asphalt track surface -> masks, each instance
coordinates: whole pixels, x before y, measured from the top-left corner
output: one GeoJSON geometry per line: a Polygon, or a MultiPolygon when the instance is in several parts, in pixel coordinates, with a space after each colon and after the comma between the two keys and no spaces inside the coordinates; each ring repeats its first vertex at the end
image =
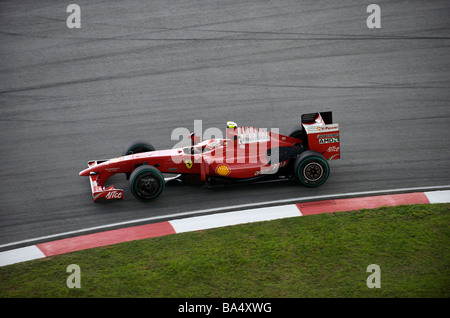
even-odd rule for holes
{"type": "Polygon", "coordinates": [[[81,8],[81,29],[69,29],[66,25],[68,3],[57,1],[0,1],[0,245],[70,231],[174,213],[310,196],[386,189],[448,185],[450,181],[450,40],[450,1],[377,1],[381,8],[381,29],[368,29],[366,23],[368,2],[359,0],[343,1],[189,1],[76,1],[81,8]],[[155,202],[143,203],[133,198],[123,174],[110,179],[116,187],[125,189],[125,201],[94,205],[87,178],[78,176],[88,160],[118,157],[130,142],[141,139],[149,140],[159,149],[170,148],[179,141],[171,139],[171,132],[178,127],[193,129],[195,119],[203,120],[203,128],[218,127],[224,130],[227,119],[242,125],[279,129],[285,133],[298,123],[302,113],[331,110],[341,129],[341,160],[332,161],[330,179],[319,188],[309,189],[291,182],[227,187],[206,190],[194,185],[171,185],[155,202]]]}

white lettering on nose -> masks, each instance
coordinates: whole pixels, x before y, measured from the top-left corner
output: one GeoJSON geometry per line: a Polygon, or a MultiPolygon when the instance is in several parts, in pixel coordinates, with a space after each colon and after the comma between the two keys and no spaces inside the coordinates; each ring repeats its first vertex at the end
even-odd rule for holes
{"type": "Polygon", "coordinates": [[[107,196],[106,194],[106,199],[120,199],[122,196],[122,192],[116,191],[110,191],[112,192],[108,192],[107,196]]]}

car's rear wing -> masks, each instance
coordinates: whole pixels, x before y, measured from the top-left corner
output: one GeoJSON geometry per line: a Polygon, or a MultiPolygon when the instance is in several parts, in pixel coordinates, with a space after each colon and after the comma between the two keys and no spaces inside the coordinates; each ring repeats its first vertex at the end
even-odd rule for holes
{"type": "Polygon", "coordinates": [[[302,114],[301,118],[303,128],[306,133],[308,148],[322,154],[326,159],[331,160],[340,159],[340,145],[339,124],[333,124],[332,119],[332,112],[321,112],[317,113],[302,114]]]}

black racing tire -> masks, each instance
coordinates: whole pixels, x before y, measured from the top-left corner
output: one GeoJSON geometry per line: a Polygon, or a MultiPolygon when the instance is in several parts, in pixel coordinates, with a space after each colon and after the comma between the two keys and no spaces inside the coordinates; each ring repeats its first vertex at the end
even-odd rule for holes
{"type": "Polygon", "coordinates": [[[294,138],[301,139],[305,139],[305,134],[303,129],[302,126],[296,126],[289,132],[287,136],[294,138]]]}
{"type": "Polygon", "coordinates": [[[301,125],[294,127],[288,134],[287,136],[298,139],[302,140],[302,141],[301,145],[305,148],[308,149],[308,139],[305,131],[301,125]]]}
{"type": "Polygon", "coordinates": [[[129,180],[130,188],[132,193],[138,200],[146,202],[151,201],[155,199],[160,196],[164,189],[165,184],[165,180],[160,171],[156,168],[152,166],[148,165],[143,165],[136,168],[131,174],[129,180]]]}
{"type": "Polygon", "coordinates": [[[330,172],[330,168],[326,159],[323,155],[315,151],[308,150],[304,152],[296,159],[294,167],[294,172],[297,179],[304,185],[308,187],[317,187],[323,184],[328,178],[330,172]]]}
{"type": "Polygon", "coordinates": [[[127,147],[123,155],[125,156],[144,152],[154,151],[155,149],[155,147],[151,144],[147,142],[139,141],[137,141],[133,143],[128,147],[127,147]]]}
{"type": "MultiPolygon", "coordinates": [[[[128,147],[126,149],[123,154],[123,156],[125,156],[140,153],[155,151],[155,147],[151,144],[147,142],[141,141],[135,141],[128,147]]],[[[130,173],[126,173],[126,179],[129,180],[131,175],[130,173]]]]}

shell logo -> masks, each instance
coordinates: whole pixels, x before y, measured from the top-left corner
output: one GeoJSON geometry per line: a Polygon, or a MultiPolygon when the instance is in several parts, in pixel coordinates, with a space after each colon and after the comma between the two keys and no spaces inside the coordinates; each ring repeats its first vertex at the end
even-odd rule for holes
{"type": "Polygon", "coordinates": [[[231,171],[228,165],[223,164],[216,166],[216,171],[215,171],[217,175],[222,176],[228,176],[231,171]]]}

